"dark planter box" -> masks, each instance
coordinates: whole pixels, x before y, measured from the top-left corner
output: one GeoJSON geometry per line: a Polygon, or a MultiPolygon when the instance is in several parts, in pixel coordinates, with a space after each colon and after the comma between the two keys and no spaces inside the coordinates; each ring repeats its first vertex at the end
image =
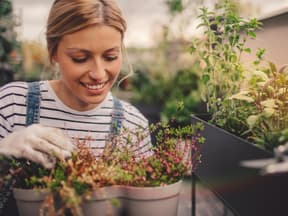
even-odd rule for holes
{"type": "Polygon", "coordinates": [[[152,123],[156,123],[160,121],[160,114],[162,107],[158,104],[156,103],[151,105],[143,104],[134,104],[135,107],[139,109],[139,110],[148,120],[150,124],[152,123]]]}
{"type": "Polygon", "coordinates": [[[288,215],[287,201],[288,199],[288,173],[262,176],[258,169],[253,169],[242,167],[240,162],[244,160],[271,158],[274,157],[272,153],[259,148],[245,140],[231,134],[194,116],[192,116],[192,123],[203,122],[205,126],[203,136],[207,139],[202,150],[202,162],[198,167],[195,172],[197,179],[207,186],[235,215],[248,216],[277,216],[288,215]]]}

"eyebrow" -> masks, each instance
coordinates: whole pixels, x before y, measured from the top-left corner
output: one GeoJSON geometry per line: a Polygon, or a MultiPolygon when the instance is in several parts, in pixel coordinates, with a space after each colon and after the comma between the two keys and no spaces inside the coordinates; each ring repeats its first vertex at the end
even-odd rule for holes
{"type": "MultiPolygon", "coordinates": [[[[78,48],[67,48],[67,51],[76,52],[93,53],[89,50],[78,48]]],[[[114,47],[110,48],[104,51],[107,52],[116,51],[120,51],[120,48],[118,47],[114,47]]]]}

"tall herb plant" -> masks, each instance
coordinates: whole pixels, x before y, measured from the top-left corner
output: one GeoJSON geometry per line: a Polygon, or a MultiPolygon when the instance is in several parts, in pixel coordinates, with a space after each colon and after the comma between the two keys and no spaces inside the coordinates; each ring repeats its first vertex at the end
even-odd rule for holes
{"type": "Polygon", "coordinates": [[[260,48],[256,53],[256,60],[250,65],[245,65],[240,57],[245,53],[251,53],[251,49],[245,45],[247,39],[256,37],[255,31],[261,27],[261,23],[255,19],[246,19],[242,18],[236,13],[232,1],[224,0],[223,3],[217,6],[215,11],[209,11],[208,8],[201,8],[201,13],[199,17],[201,21],[198,27],[204,29],[204,34],[206,37],[202,40],[197,40],[190,49],[197,54],[203,67],[202,76],[202,80],[204,84],[204,91],[203,98],[207,105],[207,111],[213,115],[211,121],[220,127],[236,135],[244,138],[267,150],[272,150],[276,147],[288,141],[288,117],[287,113],[288,95],[287,82],[288,84],[287,65],[278,70],[276,65],[264,58],[265,50],[260,48]]]}
{"type": "Polygon", "coordinates": [[[256,37],[255,30],[259,29],[261,24],[255,18],[251,19],[245,19],[239,16],[236,11],[233,2],[228,0],[224,0],[223,3],[216,5],[216,10],[210,10],[206,7],[200,8],[200,13],[199,17],[200,23],[197,27],[202,29],[205,36],[205,39],[196,39],[192,45],[190,51],[198,56],[203,69],[201,78],[204,85],[204,92],[202,93],[202,97],[207,106],[207,112],[212,114],[212,121],[215,120],[214,115],[221,107],[224,99],[238,91],[240,86],[239,84],[243,77],[243,73],[244,69],[241,63],[241,57],[243,52],[250,53],[251,49],[245,46],[247,39],[256,37]]]}

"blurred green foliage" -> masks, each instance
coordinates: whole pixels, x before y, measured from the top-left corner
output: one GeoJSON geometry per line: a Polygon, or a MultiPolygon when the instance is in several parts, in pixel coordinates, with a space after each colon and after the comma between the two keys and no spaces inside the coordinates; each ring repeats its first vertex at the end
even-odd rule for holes
{"type": "Polygon", "coordinates": [[[15,25],[13,17],[13,11],[12,4],[10,0],[1,0],[0,3],[0,73],[0,86],[8,82],[13,80],[16,67],[13,61],[15,61],[15,56],[15,52],[13,53],[14,50],[18,48],[19,45],[16,40],[16,33],[15,35],[14,29],[15,25]]]}
{"type": "Polygon", "coordinates": [[[170,0],[166,1],[166,3],[168,7],[170,12],[173,13],[178,13],[183,11],[183,5],[182,0],[170,0]]]}
{"type": "Polygon", "coordinates": [[[146,71],[137,70],[131,81],[131,89],[133,93],[131,100],[133,104],[146,105],[152,105],[159,108],[159,106],[161,110],[159,114],[162,120],[172,120],[182,124],[186,124],[190,122],[190,117],[193,112],[196,112],[199,107],[200,99],[198,91],[199,91],[199,78],[196,72],[191,68],[187,68],[183,69],[179,69],[173,76],[166,77],[161,73],[154,76],[149,75],[146,71]],[[178,105],[182,104],[182,106],[178,105]]]}

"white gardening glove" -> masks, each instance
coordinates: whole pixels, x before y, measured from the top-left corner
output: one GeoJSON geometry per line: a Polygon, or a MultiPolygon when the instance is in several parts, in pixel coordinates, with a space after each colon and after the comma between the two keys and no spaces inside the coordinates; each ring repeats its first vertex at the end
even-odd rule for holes
{"type": "Polygon", "coordinates": [[[68,137],[64,134],[62,130],[55,128],[39,125],[41,124],[34,124],[29,126],[22,130],[17,131],[10,134],[4,138],[0,142],[0,155],[8,156],[13,156],[17,158],[25,158],[34,162],[42,164],[46,168],[52,168],[55,164],[55,156],[61,159],[71,156],[71,152],[74,150],[74,146],[68,137]]]}

